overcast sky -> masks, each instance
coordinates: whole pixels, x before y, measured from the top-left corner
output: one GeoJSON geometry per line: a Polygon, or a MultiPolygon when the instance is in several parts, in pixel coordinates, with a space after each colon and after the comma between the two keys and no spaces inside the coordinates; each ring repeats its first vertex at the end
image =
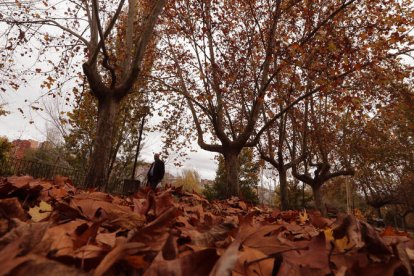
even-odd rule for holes
{"type": "MultiPolygon", "coordinates": [[[[30,107],[30,103],[38,100],[40,102],[39,106],[42,106],[42,102],[47,102],[51,101],[51,96],[46,96],[42,97],[39,81],[33,80],[29,85],[22,87],[16,92],[10,90],[5,93],[0,93],[0,103],[6,103],[6,108],[10,113],[9,115],[0,117],[0,136],[7,136],[9,140],[20,139],[32,139],[43,142],[46,138],[46,130],[48,123],[49,116],[44,112],[33,111],[30,107]],[[24,111],[24,116],[19,110],[20,107],[24,111]]],[[[214,179],[217,163],[214,159],[215,154],[200,149],[196,152],[192,152],[188,151],[188,160],[186,160],[181,168],[174,167],[171,162],[166,161],[166,170],[176,176],[182,169],[194,169],[200,174],[201,178],[208,179],[214,179]]],[[[140,159],[151,163],[153,159],[153,153],[162,151],[162,144],[160,140],[159,134],[151,133],[146,133],[144,144],[140,159]]]]}

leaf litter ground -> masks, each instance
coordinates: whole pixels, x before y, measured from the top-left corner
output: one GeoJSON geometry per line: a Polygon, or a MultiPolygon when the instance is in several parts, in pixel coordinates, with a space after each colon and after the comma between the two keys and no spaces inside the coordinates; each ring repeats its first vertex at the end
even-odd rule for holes
{"type": "Polygon", "coordinates": [[[335,219],[324,218],[316,211],[281,211],[264,206],[252,206],[236,198],[220,201],[210,202],[200,195],[183,191],[179,188],[171,187],[155,192],[144,189],[129,197],[120,197],[97,191],[77,190],[66,177],[58,177],[51,181],[35,179],[29,176],[0,178],[0,275],[200,275],[412,275],[414,259],[414,240],[407,235],[390,228],[379,231],[364,221],[348,215],[340,215],[335,219]]]}

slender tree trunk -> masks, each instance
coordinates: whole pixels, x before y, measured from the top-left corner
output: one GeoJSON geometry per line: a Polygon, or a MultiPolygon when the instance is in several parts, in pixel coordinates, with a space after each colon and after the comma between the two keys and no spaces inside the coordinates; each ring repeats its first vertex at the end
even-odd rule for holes
{"type": "Polygon", "coordinates": [[[287,176],[286,171],[284,168],[280,168],[278,169],[279,175],[280,190],[281,210],[288,210],[289,208],[288,196],[287,183],[287,176]]]}
{"type": "Polygon", "coordinates": [[[322,185],[317,184],[319,183],[315,183],[312,185],[312,189],[315,203],[315,208],[321,211],[322,215],[326,216],[326,208],[324,208],[322,200],[321,187],[322,185]]]}
{"type": "Polygon", "coordinates": [[[239,166],[238,153],[233,152],[229,152],[224,154],[225,165],[226,177],[227,186],[226,193],[226,197],[228,198],[232,196],[240,196],[239,177],[239,166]]]}
{"type": "Polygon", "coordinates": [[[98,188],[102,190],[105,189],[108,181],[108,171],[110,160],[110,155],[112,144],[113,133],[115,128],[116,119],[119,109],[120,104],[116,99],[110,97],[103,99],[98,99],[98,116],[97,127],[93,150],[89,163],[87,175],[85,181],[85,186],[88,187],[98,188]]]}
{"type": "MultiPolygon", "coordinates": [[[[125,115],[123,120],[122,125],[119,131],[119,135],[117,139],[116,138],[117,144],[116,143],[115,147],[111,147],[110,160],[109,168],[107,173],[108,175],[108,181],[110,181],[113,168],[115,164],[116,158],[119,150],[121,146],[124,141],[122,138],[125,128],[126,119],[126,115],[125,115]]],[[[117,132],[114,128],[114,134],[117,132]]]]}

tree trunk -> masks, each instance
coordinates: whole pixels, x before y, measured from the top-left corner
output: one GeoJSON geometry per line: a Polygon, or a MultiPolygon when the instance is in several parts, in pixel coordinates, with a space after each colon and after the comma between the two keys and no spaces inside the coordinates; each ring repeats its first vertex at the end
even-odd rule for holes
{"type": "Polygon", "coordinates": [[[281,207],[280,205],[281,210],[288,210],[289,208],[287,184],[287,179],[286,170],[283,168],[279,168],[278,170],[279,174],[280,192],[281,207]]]}
{"type": "Polygon", "coordinates": [[[116,99],[109,97],[105,99],[98,99],[98,118],[93,150],[89,163],[87,175],[85,181],[85,186],[87,187],[98,188],[102,190],[106,189],[108,178],[108,171],[110,160],[110,155],[117,114],[118,114],[120,104],[116,99]]]}
{"type": "Polygon", "coordinates": [[[228,198],[232,196],[240,196],[239,177],[239,166],[238,153],[232,152],[228,153],[225,153],[224,156],[225,163],[226,181],[227,182],[226,197],[228,198]]]}
{"type": "Polygon", "coordinates": [[[324,208],[322,200],[321,189],[321,185],[319,185],[316,183],[315,182],[312,186],[313,196],[314,196],[315,208],[322,212],[320,213],[324,216],[326,216],[326,208],[324,208]]]}
{"type": "Polygon", "coordinates": [[[381,207],[377,207],[376,209],[378,218],[381,219],[383,218],[382,215],[381,211],[381,207]]]}

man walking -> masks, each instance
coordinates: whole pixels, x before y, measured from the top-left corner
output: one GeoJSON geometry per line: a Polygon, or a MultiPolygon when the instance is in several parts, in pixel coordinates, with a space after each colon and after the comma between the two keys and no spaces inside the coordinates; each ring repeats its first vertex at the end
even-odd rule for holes
{"type": "Polygon", "coordinates": [[[153,191],[154,189],[155,191],[157,184],[161,181],[164,176],[165,170],[164,162],[159,158],[159,153],[155,153],[154,156],[154,161],[151,166],[147,174],[148,182],[153,191]]]}

